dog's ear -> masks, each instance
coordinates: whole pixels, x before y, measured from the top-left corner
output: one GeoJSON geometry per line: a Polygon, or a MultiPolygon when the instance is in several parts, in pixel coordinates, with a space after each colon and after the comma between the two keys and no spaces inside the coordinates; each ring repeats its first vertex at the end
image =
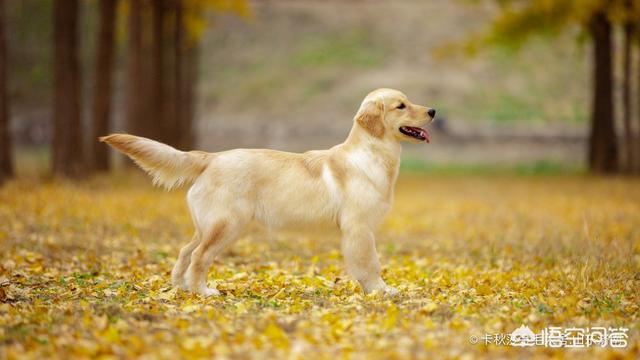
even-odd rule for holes
{"type": "Polygon", "coordinates": [[[361,106],[356,116],[356,122],[373,136],[378,138],[382,138],[384,134],[385,128],[383,121],[383,105],[381,99],[377,99],[373,100],[366,100],[361,106]]]}

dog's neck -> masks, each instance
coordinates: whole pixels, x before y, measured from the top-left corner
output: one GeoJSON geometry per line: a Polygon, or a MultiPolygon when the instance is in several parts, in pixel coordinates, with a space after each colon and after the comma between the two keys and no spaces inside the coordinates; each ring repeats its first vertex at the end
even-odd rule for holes
{"type": "Polygon", "coordinates": [[[356,149],[356,148],[373,151],[386,158],[392,157],[399,161],[401,153],[401,145],[397,140],[386,137],[378,138],[371,135],[367,130],[363,128],[355,121],[354,124],[346,140],[341,145],[345,150],[350,149],[356,149]]]}
{"type": "Polygon", "coordinates": [[[399,167],[401,151],[401,145],[397,140],[385,137],[381,138],[374,137],[365,129],[355,123],[350,133],[345,142],[339,145],[346,153],[354,155],[357,165],[372,181],[383,195],[390,200],[393,196],[393,190],[397,176],[399,167]]]}

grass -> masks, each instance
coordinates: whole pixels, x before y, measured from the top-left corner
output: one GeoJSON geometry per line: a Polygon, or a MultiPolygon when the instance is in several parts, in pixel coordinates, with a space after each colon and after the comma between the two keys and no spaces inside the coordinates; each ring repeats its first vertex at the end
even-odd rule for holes
{"type": "Polygon", "coordinates": [[[401,164],[401,171],[412,173],[419,173],[449,175],[517,175],[559,175],[582,174],[586,171],[579,165],[548,160],[543,160],[532,162],[524,162],[512,164],[498,164],[494,165],[482,164],[448,163],[429,163],[422,159],[413,157],[403,157],[401,164]]]}
{"type": "Polygon", "coordinates": [[[268,13],[257,7],[256,17],[241,26],[216,29],[203,46],[204,57],[203,78],[203,94],[213,120],[216,113],[224,114],[241,112],[263,115],[266,108],[284,121],[300,120],[300,114],[324,113],[329,105],[335,114],[329,121],[351,118],[356,105],[363,95],[377,87],[393,87],[404,91],[415,101],[437,108],[440,114],[452,120],[504,123],[570,124],[577,127],[589,120],[590,73],[586,47],[575,40],[575,34],[569,33],[553,38],[537,37],[530,40],[518,52],[500,47],[485,47],[474,58],[452,51],[440,51],[459,43],[471,32],[480,30],[489,15],[477,7],[447,2],[436,4],[420,2],[366,4],[365,9],[358,4],[343,4],[338,8],[330,4],[300,4],[294,8],[285,5],[272,7],[268,13]],[[470,19],[468,23],[453,22],[449,16],[464,14],[470,19]],[[387,14],[384,20],[373,20],[368,10],[387,14]],[[423,15],[437,11],[439,15],[425,22],[423,15]],[[348,106],[341,105],[346,99],[348,106]]]}
{"type": "MultiPolygon", "coordinates": [[[[387,51],[383,44],[374,41],[371,34],[362,28],[356,27],[337,31],[329,31],[321,33],[306,32],[295,34],[285,50],[278,52],[269,50],[267,54],[232,60],[205,70],[217,87],[205,96],[209,102],[220,102],[235,109],[241,106],[243,110],[258,110],[255,105],[259,104],[260,111],[278,109],[281,105],[290,108],[291,104],[306,105],[318,96],[328,92],[345,77],[355,72],[367,71],[383,64],[387,56],[387,51]]],[[[260,49],[261,44],[257,44],[255,48],[260,49]]]]}
{"type": "Polygon", "coordinates": [[[398,184],[395,203],[377,238],[385,279],[401,291],[395,299],[365,294],[344,273],[337,234],[273,232],[253,228],[214,263],[208,278],[224,295],[207,299],[170,288],[169,274],[180,246],[190,238],[191,226],[182,191],[167,193],[150,187],[146,178],[124,174],[77,183],[23,178],[0,187],[0,358],[70,358],[93,357],[208,358],[212,356],[232,358],[369,358],[622,357],[633,358],[638,352],[640,324],[640,187],[635,179],[586,177],[582,175],[523,176],[458,173],[404,173],[398,184]],[[574,327],[607,326],[629,328],[629,346],[623,349],[601,348],[578,349],[524,348],[470,343],[469,337],[511,332],[524,323],[536,332],[548,326],[574,327]]]}
{"type": "Polygon", "coordinates": [[[345,66],[357,68],[368,68],[379,65],[384,61],[385,50],[381,45],[374,42],[370,33],[366,31],[357,29],[319,36],[316,35],[307,38],[302,48],[293,54],[289,60],[292,66],[300,68],[308,68],[316,70],[318,66],[345,66]]]}
{"type": "Polygon", "coordinates": [[[536,38],[520,51],[515,51],[500,47],[483,50],[479,57],[489,63],[485,65],[488,75],[478,78],[476,90],[462,94],[458,99],[443,99],[446,108],[465,119],[490,121],[500,123],[547,123],[560,122],[577,124],[586,122],[589,118],[589,101],[587,96],[590,85],[588,81],[588,68],[584,59],[583,48],[576,44],[572,37],[566,35],[558,40],[547,38],[536,38]]]}

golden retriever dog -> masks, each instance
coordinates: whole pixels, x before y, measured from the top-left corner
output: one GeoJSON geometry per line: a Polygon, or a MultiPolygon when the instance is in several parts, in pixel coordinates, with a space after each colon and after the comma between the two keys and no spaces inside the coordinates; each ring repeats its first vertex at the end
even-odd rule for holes
{"type": "Polygon", "coordinates": [[[207,296],[220,294],[216,288],[207,288],[206,277],[213,259],[240,236],[248,223],[256,221],[272,228],[306,225],[323,225],[337,228],[342,234],[342,251],[347,271],[362,287],[366,294],[376,290],[392,296],[398,292],[383,281],[375,243],[375,231],[390,207],[394,194],[394,187],[399,169],[402,141],[429,142],[429,133],[422,127],[435,118],[435,110],[411,103],[402,92],[391,89],[378,89],[368,94],[361,104],[346,141],[327,150],[309,151],[301,154],[262,149],[238,149],[214,153],[196,151],[184,152],[152,140],[125,134],[114,134],[99,138],[128,156],[153,177],[154,184],[170,189],[192,183],[187,195],[188,206],[195,226],[195,233],[191,242],[182,248],[172,273],[172,281],[175,286],[207,296]]]}

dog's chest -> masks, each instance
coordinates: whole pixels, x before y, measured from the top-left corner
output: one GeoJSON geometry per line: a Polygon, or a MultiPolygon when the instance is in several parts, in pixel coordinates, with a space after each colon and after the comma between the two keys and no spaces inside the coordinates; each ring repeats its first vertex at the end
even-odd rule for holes
{"type": "Polygon", "coordinates": [[[393,184],[397,176],[398,170],[397,162],[392,163],[379,156],[374,155],[372,151],[364,149],[359,149],[351,151],[347,155],[347,162],[359,172],[360,176],[365,177],[383,198],[387,199],[392,196],[393,184]]]}

